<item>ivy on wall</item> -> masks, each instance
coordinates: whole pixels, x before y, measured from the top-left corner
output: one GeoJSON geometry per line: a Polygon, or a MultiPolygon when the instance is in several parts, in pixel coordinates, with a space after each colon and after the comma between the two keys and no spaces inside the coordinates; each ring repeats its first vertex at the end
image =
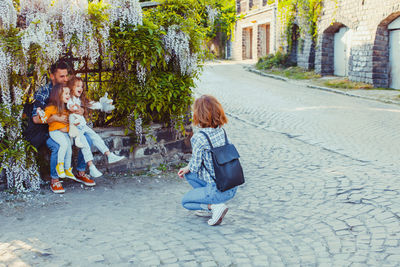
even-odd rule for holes
{"type": "Polygon", "coordinates": [[[305,34],[308,33],[311,37],[315,45],[318,36],[317,29],[317,24],[322,10],[323,4],[323,0],[282,0],[278,2],[278,15],[280,18],[284,28],[284,32],[288,46],[288,51],[291,51],[293,43],[292,37],[295,33],[292,31],[295,29],[294,24],[298,25],[300,33],[300,36],[304,38],[305,34]]]}

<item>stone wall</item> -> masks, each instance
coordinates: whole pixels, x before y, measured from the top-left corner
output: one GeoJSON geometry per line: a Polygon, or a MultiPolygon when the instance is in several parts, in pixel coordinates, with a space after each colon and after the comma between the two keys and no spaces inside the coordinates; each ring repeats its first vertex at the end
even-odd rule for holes
{"type": "Polygon", "coordinates": [[[299,40],[299,43],[297,47],[297,65],[305,69],[314,69],[315,55],[315,46],[310,35],[306,34],[304,38],[299,40]]]}
{"type": "Polygon", "coordinates": [[[183,136],[182,133],[172,128],[165,128],[158,124],[152,124],[147,130],[140,143],[133,137],[124,135],[124,129],[118,128],[98,128],[94,130],[101,136],[110,150],[120,155],[124,155],[127,159],[111,165],[107,165],[106,157],[102,155],[97,149],[93,148],[94,161],[100,170],[108,172],[123,172],[147,168],[152,166],[156,167],[162,164],[179,162],[186,157],[184,153],[191,153],[190,137],[192,136],[192,129],[187,126],[186,136],[183,136]]]}
{"type": "MultiPolygon", "coordinates": [[[[119,155],[123,155],[128,159],[109,165],[107,162],[107,158],[103,155],[93,146],[92,150],[94,158],[94,162],[99,170],[110,173],[121,173],[136,170],[146,169],[150,167],[157,167],[161,164],[177,164],[190,157],[191,150],[190,139],[192,135],[192,128],[187,125],[185,137],[180,131],[170,128],[166,128],[159,124],[152,124],[146,131],[147,133],[142,138],[139,145],[135,137],[131,136],[126,136],[122,128],[96,128],[94,129],[102,138],[110,151],[119,155]]],[[[44,156],[40,163],[40,173],[43,180],[50,180],[49,150],[44,146],[37,152],[44,156]]],[[[76,147],[73,147],[73,166],[75,170],[77,155],[78,151],[76,147]]],[[[0,175],[0,190],[4,190],[6,186],[5,178],[0,175]]]]}
{"type": "Polygon", "coordinates": [[[276,31],[275,33],[276,25],[276,8],[275,4],[271,5],[267,5],[267,2],[262,0],[253,0],[251,4],[248,0],[236,0],[237,13],[244,15],[244,18],[236,22],[236,24],[232,46],[232,59],[239,60],[247,59],[245,51],[246,47],[246,43],[251,43],[247,39],[249,35],[248,33],[250,29],[252,29],[251,50],[252,59],[256,60],[263,55],[263,51],[269,51],[269,53],[275,53],[277,48],[276,43],[276,31]],[[259,33],[262,29],[266,31],[266,27],[269,27],[269,35],[265,38],[269,40],[269,49],[264,49],[261,47],[267,43],[264,39],[260,39],[265,35],[259,33]]]}
{"type": "Polygon", "coordinates": [[[334,1],[324,1],[324,5],[318,27],[318,43],[316,51],[315,66],[316,71],[324,75],[329,75],[333,74],[333,38],[335,33],[342,27],[348,27],[352,32],[350,51],[348,75],[351,80],[365,82],[381,87],[389,87],[389,54],[388,50],[389,42],[387,26],[400,15],[400,1],[396,0],[375,1],[369,0],[339,0],[336,7],[334,1]]]}

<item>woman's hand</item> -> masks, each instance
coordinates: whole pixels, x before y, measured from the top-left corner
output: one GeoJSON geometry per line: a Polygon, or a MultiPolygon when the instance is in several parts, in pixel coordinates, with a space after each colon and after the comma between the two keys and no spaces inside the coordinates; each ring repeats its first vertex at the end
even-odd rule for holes
{"type": "Polygon", "coordinates": [[[189,166],[185,166],[187,167],[181,168],[178,172],[178,176],[181,178],[183,178],[185,174],[189,172],[189,166]]]}

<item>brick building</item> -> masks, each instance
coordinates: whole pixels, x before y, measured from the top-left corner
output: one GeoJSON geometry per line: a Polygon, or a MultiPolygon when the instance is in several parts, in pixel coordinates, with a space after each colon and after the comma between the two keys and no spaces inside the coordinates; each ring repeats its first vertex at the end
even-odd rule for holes
{"type": "Polygon", "coordinates": [[[377,87],[390,87],[400,89],[400,0],[383,0],[379,1],[371,0],[339,0],[336,7],[334,1],[325,1],[324,6],[318,27],[318,44],[316,52],[315,67],[316,71],[324,75],[329,75],[334,74],[340,76],[347,76],[354,81],[360,81],[372,84],[377,87]]]}
{"type": "Polygon", "coordinates": [[[276,4],[267,4],[267,0],[236,0],[236,6],[238,15],[240,14],[244,16],[241,20],[237,21],[235,29],[234,38],[232,45],[232,58],[236,60],[257,59],[270,53],[275,53],[277,46],[277,41],[276,26],[277,22],[276,11],[276,4]]]}

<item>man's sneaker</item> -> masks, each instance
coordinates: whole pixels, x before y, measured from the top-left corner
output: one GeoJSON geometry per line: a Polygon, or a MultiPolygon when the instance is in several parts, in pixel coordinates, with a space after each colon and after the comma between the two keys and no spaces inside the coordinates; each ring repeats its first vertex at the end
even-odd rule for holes
{"type": "Polygon", "coordinates": [[[212,214],[212,218],[208,220],[208,224],[211,226],[219,225],[222,221],[223,218],[226,214],[228,210],[228,207],[223,203],[219,204],[212,204],[211,207],[212,214]]]}
{"type": "Polygon", "coordinates": [[[119,156],[111,152],[108,156],[108,163],[110,164],[115,163],[125,158],[124,156],[119,156]]]}
{"type": "Polygon", "coordinates": [[[90,176],[95,177],[93,178],[97,178],[103,175],[96,167],[94,164],[93,164],[89,166],[90,176]]]}
{"type": "Polygon", "coordinates": [[[65,169],[65,177],[68,178],[75,180],[75,177],[73,173],[72,172],[72,167],[68,169],[65,169]]]}
{"type": "Polygon", "coordinates": [[[94,180],[90,179],[90,178],[87,174],[81,175],[79,175],[79,173],[76,175],[74,180],[81,183],[85,184],[87,186],[95,186],[96,184],[94,180]]]}
{"type": "Polygon", "coordinates": [[[202,217],[210,217],[212,216],[212,212],[208,210],[197,210],[193,213],[197,216],[202,217]]]}
{"type": "Polygon", "coordinates": [[[65,177],[64,167],[64,163],[58,163],[56,166],[56,171],[59,178],[65,178],[66,176],[65,177]]]}
{"type": "Polygon", "coordinates": [[[62,186],[60,181],[52,183],[51,183],[50,187],[53,192],[57,194],[62,193],[66,192],[65,191],[63,187],[62,186]]]}

